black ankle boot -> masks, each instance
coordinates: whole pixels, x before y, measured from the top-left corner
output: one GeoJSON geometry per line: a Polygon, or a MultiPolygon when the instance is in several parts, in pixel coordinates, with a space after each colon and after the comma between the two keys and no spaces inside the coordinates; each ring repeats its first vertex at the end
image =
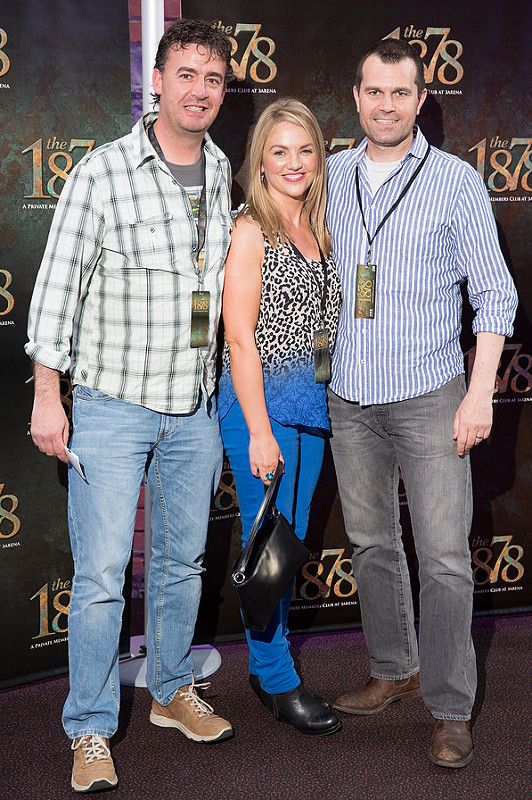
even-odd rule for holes
{"type": "MultiPolygon", "coordinates": [[[[272,712],[273,707],[272,700],[272,695],[264,691],[260,685],[260,682],[258,676],[254,674],[249,674],[249,681],[251,688],[264,705],[272,712]]],[[[330,711],[332,708],[331,704],[321,695],[311,690],[306,691],[321,705],[323,709],[330,711]]]]}
{"type": "Polygon", "coordinates": [[[302,733],[308,735],[321,736],[331,734],[341,729],[341,722],[334,712],[326,708],[309,692],[300,684],[296,689],[282,693],[270,694],[261,689],[261,700],[272,712],[275,718],[293,726],[302,733]]]}

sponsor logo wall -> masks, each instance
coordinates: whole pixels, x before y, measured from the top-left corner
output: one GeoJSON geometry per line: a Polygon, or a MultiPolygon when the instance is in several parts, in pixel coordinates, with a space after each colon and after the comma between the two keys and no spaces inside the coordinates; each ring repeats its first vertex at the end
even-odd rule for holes
{"type": "MultiPolygon", "coordinates": [[[[3,656],[0,668],[0,687],[66,669],[68,612],[73,572],[67,528],[66,499],[66,471],[63,465],[38,453],[26,433],[32,405],[31,365],[23,350],[30,297],[56,203],[72,166],[96,146],[125,133],[130,128],[128,6],[125,0],[108,5],[96,0],[85,5],[64,0],[52,0],[45,5],[34,0],[4,0],[0,12],[0,97],[3,134],[0,148],[2,199],[0,210],[2,245],[0,252],[0,563],[1,584],[0,629],[3,656]]],[[[67,379],[61,381],[62,400],[68,413],[71,406],[71,388],[67,379]]],[[[122,650],[129,647],[128,625],[124,627],[122,650]]]]}
{"type": "MultiPolygon", "coordinates": [[[[358,145],[362,137],[351,92],[357,61],[368,46],[380,38],[404,39],[421,53],[429,95],[418,122],[431,143],[468,161],[481,175],[492,202],[503,250],[521,296],[514,337],[505,346],[493,399],[495,416],[492,438],[472,453],[475,495],[474,523],[470,539],[477,613],[517,609],[532,605],[531,522],[532,474],[532,386],[531,283],[527,276],[530,233],[532,146],[523,100],[527,92],[524,64],[529,49],[519,10],[489,0],[481,7],[405,1],[397,5],[308,0],[257,2],[198,0],[182,0],[183,16],[208,19],[232,38],[235,80],[231,85],[211,135],[231,159],[235,177],[234,204],[241,203],[247,175],[246,147],[253,122],[265,106],[281,96],[294,96],[308,104],[320,121],[328,153],[358,145]]],[[[342,627],[360,622],[356,583],[351,573],[350,553],[335,485],[334,465],[327,456],[314,502],[307,542],[313,554],[296,579],[291,616],[292,628],[342,627]]],[[[198,627],[199,639],[241,633],[238,609],[227,578],[239,548],[238,508],[228,464],[223,476],[224,488],[215,501],[208,547],[204,595],[198,627]]],[[[463,343],[466,376],[470,374],[475,355],[475,341],[470,331],[472,314],[466,303],[463,324],[463,343]]],[[[401,488],[401,516],[415,584],[416,566],[406,496],[401,488]]]]}
{"type": "MultiPolygon", "coordinates": [[[[253,121],[264,106],[279,96],[295,96],[308,104],[320,120],[328,153],[355,146],[361,139],[351,91],[357,59],[369,42],[386,37],[406,39],[422,56],[430,95],[419,122],[432,144],[466,159],[479,171],[491,196],[502,245],[521,295],[515,335],[505,348],[498,373],[493,436],[472,454],[476,503],[471,541],[477,613],[532,606],[530,523],[532,494],[532,385],[531,284],[526,273],[530,230],[531,141],[522,99],[527,94],[525,63],[529,48],[519,9],[486,0],[481,9],[465,6],[449,11],[436,3],[402,2],[398,7],[362,3],[270,0],[268,4],[238,0],[183,0],[183,16],[206,18],[233,38],[233,67],[236,75],[211,134],[231,160],[235,177],[234,205],[241,203],[246,179],[246,146],[253,121]]],[[[28,305],[55,204],[70,170],[87,151],[130,130],[128,12],[126,0],[104,6],[97,0],[84,7],[61,0],[48,3],[45,15],[37,0],[5,1],[0,12],[0,99],[4,113],[0,152],[2,183],[0,273],[0,545],[2,661],[0,687],[65,669],[72,567],[66,522],[66,475],[61,465],[37,452],[26,434],[32,403],[29,363],[23,352],[28,305]]],[[[351,626],[361,620],[331,456],[328,452],[314,501],[307,542],[312,555],[296,578],[290,625],[300,630],[351,626]]],[[[234,482],[227,462],[212,506],[203,595],[197,629],[197,641],[242,635],[238,605],[229,583],[230,568],[240,548],[240,522],[234,482]]],[[[471,312],[465,308],[463,341],[466,374],[470,374],[475,352],[470,330],[471,312]]],[[[401,514],[415,576],[406,494],[400,489],[401,514]]],[[[65,409],[72,405],[68,380],[61,383],[65,409]]],[[[122,643],[127,650],[129,627],[125,624],[122,643]]],[[[138,21],[138,2],[131,3],[133,17],[138,21]]]]}

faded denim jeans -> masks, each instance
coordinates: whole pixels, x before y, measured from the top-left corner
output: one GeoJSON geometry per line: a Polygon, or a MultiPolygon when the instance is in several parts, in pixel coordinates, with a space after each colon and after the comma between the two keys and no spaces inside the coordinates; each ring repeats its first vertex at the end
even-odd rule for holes
{"type": "Polygon", "coordinates": [[[471,634],[473,583],[468,539],[472,514],[472,495],[469,457],[458,458],[452,436],[453,418],[465,392],[464,379],[461,375],[430,394],[394,403],[366,406],[343,400],[329,390],[329,403],[333,432],[331,442],[347,534],[354,548],[353,569],[358,586],[363,626],[370,655],[372,677],[394,680],[404,679],[419,671],[423,700],[435,718],[469,720],[476,690],[476,663],[471,634]],[[409,574],[401,537],[398,494],[399,469],[406,488],[419,567],[420,597],[419,652],[416,636],[409,574]]]}
{"type": "Polygon", "coordinates": [[[85,468],[86,482],[69,466],[69,525],[75,571],[69,617],[69,651],[70,691],[63,712],[63,725],[70,739],[92,733],[111,738],[117,729],[120,691],[118,647],[124,601],[122,594],[125,570],[130,558],[138,496],[149,453],[148,483],[152,500],[152,554],[148,580],[147,685],[154,698],[163,705],[169,703],[181,685],[192,683],[192,665],[190,649],[200,599],[202,566],[212,494],[221,472],[222,452],[216,409],[209,415],[201,402],[192,414],[167,415],[114,398],[102,392],[77,385],[74,390],[73,433],[70,445],[85,468]]]}

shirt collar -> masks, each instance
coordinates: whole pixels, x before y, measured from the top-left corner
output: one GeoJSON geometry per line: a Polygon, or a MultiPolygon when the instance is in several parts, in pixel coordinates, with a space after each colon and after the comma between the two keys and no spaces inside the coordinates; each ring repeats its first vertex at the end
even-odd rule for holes
{"type": "MultiPolygon", "coordinates": [[[[427,147],[427,141],[420,129],[417,125],[414,128],[414,139],[409,149],[401,161],[402,164],[410,155],[417,159],[422,159],[425,154],[427,147]]],[[[362,161],[366,151],[367,141],[367,137],[364,137],[354,152],[353,159],[354,163],[358,164],[362,161]]]]}
{"type": "MultiPolygon", "coordinates": [[[[150,112],[139,119],[132,129],[133,145],[133,149],[135,160],[135,166],[140,167],[146,160],[154,158],[158,159],[158,155],[152,146],[146,131],[146,128],[154,124],[158,116],[158,112],[150,112]]],[[[222,160],[222,155],[212,140],[208,133],[204,133],[203,148],[207,156],[212,158],[219,162],[222,160]]]]}

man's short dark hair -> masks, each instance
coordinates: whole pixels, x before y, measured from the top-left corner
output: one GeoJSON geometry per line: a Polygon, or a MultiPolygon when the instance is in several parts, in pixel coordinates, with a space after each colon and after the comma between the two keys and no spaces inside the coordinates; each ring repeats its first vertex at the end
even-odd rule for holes
{"type": "MultiPolygon", "coordinates": [[[[225,79],[226,83],[232,79],[233,75],[231,67],[231,42],[226,34],[215,28],[212,23],[196,20],[183,19],[175,22],[169,27],[160,39],[155,60],[155,68],[163,73],[170,49],[177,50],[182,49],[191,44],[201,45],[209,51],[212,56],[219,58],[226,63],[226,72],[225,79]]],[[[153,93],[154,103],[159,103],[160,95],[153,93]]]]}
{"type": "Polygon", "coordinates": [[[422,61],[416,49],[404,41],[393,39],[385,39],[377,42],[363,55],[358,64],[355,79],[356,90],[360,90],[362,79],[363,66],[367,58],[372,55],[377,55],[383,63],[395,64],[405,59],[409,59],[415,64],[416,70],[415,82],[418,89],[418,96],[425,89],[424,66],[422,61]]]}

